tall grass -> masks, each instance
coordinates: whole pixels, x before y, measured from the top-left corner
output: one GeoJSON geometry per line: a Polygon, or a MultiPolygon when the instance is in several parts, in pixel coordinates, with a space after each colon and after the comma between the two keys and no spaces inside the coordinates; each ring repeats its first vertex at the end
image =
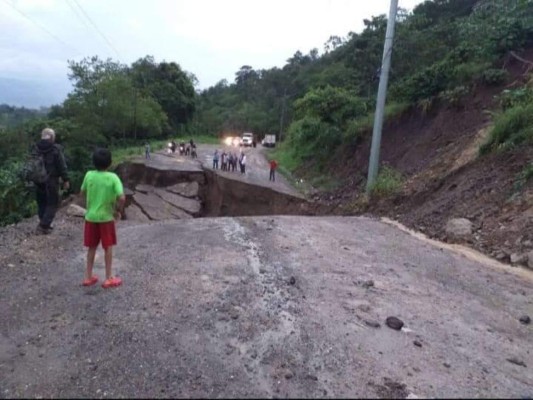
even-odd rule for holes
{"type": "Polygon", "coordinates": [[[382,167],[374,184],[371,186],[370,191],[371,196],[376,197],[385,197],[390,196],[399,192],[403,185],[403,178],[400,172],[393,169],[387,166],[382,167]]]}
{"type": "Polygon", "coordinates": [[[510,148],[525,143],[533,143],[533,103],[523,105],[518,105],[508,109],[497,117],[494,126],[489,135],[488,141],[480,147],[480,154],[486,154],[494,150],[501,148],[510,148]]]}

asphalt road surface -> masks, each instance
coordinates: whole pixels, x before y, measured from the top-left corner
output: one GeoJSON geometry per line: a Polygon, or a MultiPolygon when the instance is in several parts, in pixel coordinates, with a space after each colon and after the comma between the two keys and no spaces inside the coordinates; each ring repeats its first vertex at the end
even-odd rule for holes
{"type": "MultiPolygon", "coordinates": [[[[259,217],[201,219],[119,225],[115,267],[125,284],[114,290],[81,287],[85,256],[82,246],[82,222],[59,213],[53,235],[33,237],[34,219],[0,231],[0,397],[383,397],[533,397],[533,327],[518,321],[523,315],[533,316],[533,276],[521,270],[496,268],[431,245],[379,221],[354,217],[259,217]],[[405,323],[401,330],[390,329],[384,321],[393,315],[405,323]]],[[[95,273],[103,277],[102,253],[98,254],[95,273]]]]}

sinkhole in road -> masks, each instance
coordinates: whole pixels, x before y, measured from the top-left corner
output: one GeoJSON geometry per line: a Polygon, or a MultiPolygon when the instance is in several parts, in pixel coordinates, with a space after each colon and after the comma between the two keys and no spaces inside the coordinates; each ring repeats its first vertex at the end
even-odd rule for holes
{"type": "Polygon", "coordinates": [[[267,186],[255,185],[198,166],[187,169],[175,169],[160,165],[153,165],[133,161],[120,164],[115,171],[123,181],[127,198],[126,219],[141,221],[179,219],[206,217],[281,215],[312,215],[312,207],[304,198],[281,192],[267,186]]]}

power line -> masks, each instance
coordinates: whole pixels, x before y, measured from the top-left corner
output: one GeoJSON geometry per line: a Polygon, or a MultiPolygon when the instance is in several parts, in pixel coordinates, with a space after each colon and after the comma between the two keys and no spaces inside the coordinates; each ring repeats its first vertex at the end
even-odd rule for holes
{"type": "Polygon", "coordinates": [[[5,4],[9,5],[12,8],[18,13],[28,20],[33,24],[45,32],[51,37],[55,40],[71,50],[75,51],[75,52],[79,53],[79,51],[68,44],[54,34],[42,25],[37,22],[31,18],[29,16],[19,9],[12,3],[7,0],[3,0],[5,4]]]}
{"type": "Polygon", "coordinates": [[[79,11],[75,8],[69,0],[65,0],[65,2],[76,16],[85,26],[89,31],[91,29],[87,22],[86,21],[82,16],[79,11]]]}
{"type": "Polygon", "coordinates": [[[82,6],[81,6],[77,0],[72,0],[74,3],[76,5],[87,20],[93,27],[97,32],[105,41],[108,45],[116,54],[119,59],[120,59],[120,55],[116,48],[115,48],[111,42],[97,26],[94,22],[85,11],[82,6]]]}

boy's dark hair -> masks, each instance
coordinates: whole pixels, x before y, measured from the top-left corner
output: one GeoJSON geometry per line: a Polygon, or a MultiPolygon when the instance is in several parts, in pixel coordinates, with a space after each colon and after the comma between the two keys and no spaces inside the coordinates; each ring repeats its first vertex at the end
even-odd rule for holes
{"type": "Polygon", "coordinates": [[[112,162],[112,157],[111,153],[108,149],[102,148],[97,148],[94,152],[92,157],[93,163],[97,170],[105,170],[109,168],[111,166],[112,162]]]}

